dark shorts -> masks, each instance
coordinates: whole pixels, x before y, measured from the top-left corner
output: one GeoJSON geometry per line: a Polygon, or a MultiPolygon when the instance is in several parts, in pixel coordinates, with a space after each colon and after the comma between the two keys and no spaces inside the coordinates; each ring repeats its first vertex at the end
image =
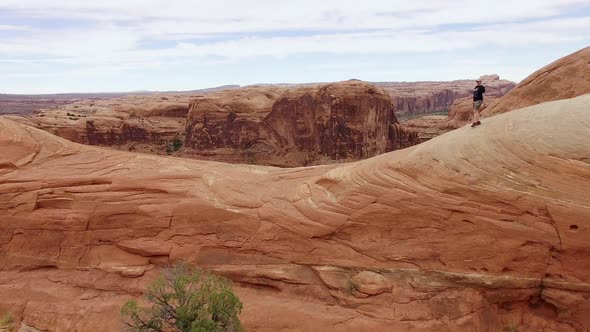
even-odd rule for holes
{"type": "Polygon", "coordinates": [[[483,100],[476,100],[478,101],[474,101],[473,105],[473,109],[476,110],[480,110],[481,107],[483,103],[483,100]]]}

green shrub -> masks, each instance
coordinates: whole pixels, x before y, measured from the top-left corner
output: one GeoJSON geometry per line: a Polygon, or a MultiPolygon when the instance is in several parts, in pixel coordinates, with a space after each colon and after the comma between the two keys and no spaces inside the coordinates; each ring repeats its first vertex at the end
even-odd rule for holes
{"type": "Polygon", "coordinates": [[[172,142],[170,143],[166,143],[166,150],[165,148],[166,154],[170,155],[174,152],[179,150],[182,147],[183,143],[179,138],[174,138],[172,142]]]}
{"type": "Polygon", "coordinates": [[[152,306],[148,308],[142,308],[136,301],[131,300],[124,304],[120,311],[127,331],[171,331],[194,332],[235,332],[243,331],[238,316],[242,308],[242,304],[237,296],[233,293],[230,282],[225,278],[211,274],[205,271],[190,267],[183,262],[164,269],[162,276],[150,285],[145,294],[146,299],[152,306]]]}
{"type": "Polygon", "coordinates": [[[348,294],[350,295],[354,295],[354,293],[358,291],[359,287],[358,284],[349,277],[348,277],[346,281],[345,289],[348,294]]]}
{"type": "Polygon", "coordinates": [[[181,148],[183,144],[181,140],[177,138],[175,138],[172,143],[174,151],[177,151],[181,148]]]}
{"type": "Polygon", "coordinates": [[[518,332],[518,327],[516,323],[512,321],[511,321],[507,323],[503,326],[503,331],[506,332],[518,332]]]}
{"type": "Polygon", "coordinates": [[[0,329],[5,329],[9,330],[14,327],[14,321],[12,316],[10,313],[6,313],[2,315],[0,315],[0,329]]]}

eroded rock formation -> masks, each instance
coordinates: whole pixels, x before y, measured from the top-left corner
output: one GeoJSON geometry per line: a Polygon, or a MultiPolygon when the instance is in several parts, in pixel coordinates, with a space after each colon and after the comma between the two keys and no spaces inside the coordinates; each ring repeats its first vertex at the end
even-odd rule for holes
{"type": "Polygon", "coordinates": [[[412,131],[417,133],[419,142],[424,142],[441,135],[455,128],[447,127],[446,122],[447,117],[443,115],[430,115],[428,116],[423,116],[412,120],[408,120],[401,122],[401,126],[407,130],[412,131]]]}
{"type": "Polygon", "coordinates": [[[190,95],[179,95],[167,94],[158,95],[127,96],[113,99],[93,100],[85,100],[51,109],[41,111],[30,117],[19,122],[29,122],[39,128],[77,143],[115,147],[159,154],[165,154],[165,144],[174,140],[184,141],[184,130],[190,95]]]}
{"type": "Polygon", "coordinates": [[[590,326],[590,198],[586,193],[590,184],[590,114],[587,110],[590,94],[573,99],[543,104],[491,118],[475,130],[464,127],[417,146],[354,163],[293,169],[234,165],[146,155],[78,145],[36,129],[0,118],[0,310],[10,310],[19,323],[41,330],[62,331],[119,330],[119,306],[128,298],[140,296],[143,288],[157,273],[160,265],[181,258],[232,278],[245,306],[242,319],[249,330],[420,331],[497,331],[513,324],[523,331],[587,331],[590,326]]]}
{"type": "Polygon", "coordinates": [[[238,90],[226,91],[200,97],[190,101],[187,126],[187,146],[197,149],[232,148],[243,148],[259,135],[257,125],[270,112],[274,103],[287,88],[271,86],[259,86],[243,88],[238,90]]]}
{"type": "Polygon", "coordinates": [[[370,84],[358,80],[324,85],[283,86],[264,85],[210,92],[201,95],[173,94],[130,96],[104,100],[86,100],[42,111],[29,118],[17,119],[22,123],[27,123],[75,142],[164,155],[171,152],[168,148],[171,142],[176,140],[185,144],[186,148],[173,154],[180,156],[229,162],[284,166],[297,166],[332,162],[336,160],[356,160],[418,143],[415,133],[406,130],[398,125],[389,96],[370,84]]]}
{"type": "MultiPolygon", "coordinates": [[[[419,113],[445,109],[457,98],[468,93],[473,82],[469,80],[447,82],[379,83],[392,97],[372,84],[352,80],[335,84],[266,85],[188,93],[165,93],[82,100],[54,108],[41,111],[28,118],[19,120],[78,143],[113,147],[119,149],[163,155],[167,154],[198,159],[281,166],[299,166],[330,163],[337,161],[353,161],[415,144],[446,130],[431,130],[421,123],[416,126],[399,126],[394,112],[419,113]],[[184,143],[187,148],[171,150],[170,145],[175,141],[184,143]],[[417,128],[420,134],[413,132],[412,127],[417,128]]],[[[501,95],[512,87],[512,82],[502,80],[496,75],[488,75],[482,77],[491,95],[501,95]]]]}
{"type": "Polygon", "coordinates": [[[237,153],[254,158],[258,164],[267,162],[282,166],[298,166],[302,164],[313,163],[318,158],[333,160],[357,160],[416,144],[417,140],[415,133],[405,130],[398,125],[390,97],[381,90],[370,84],[360,81],[353,80],[332,84],[305,86],[290,89],[258,90],[232,91],[232,97],[215,95],[198,98],[191,103],[188,119],[186,140],[188,146],[196,150],[232,149],[237,153]]]}
{"type": "Polygon", "coordinates": [[[570,98],[585,94],[590,93],[590,47],[587,47],[562,58],[540,69],[526,78],[521,82],[511,91],[483,112],[483,115],[488,116],[503,113],[548,101],[570,98]]]}

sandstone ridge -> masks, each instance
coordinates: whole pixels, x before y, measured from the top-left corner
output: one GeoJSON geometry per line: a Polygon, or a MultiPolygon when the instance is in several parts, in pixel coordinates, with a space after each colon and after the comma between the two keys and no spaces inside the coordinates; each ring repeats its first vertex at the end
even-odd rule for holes
{"type": "Polygon", "coordinates": [[[533,73],[521,82],[513,89],[495,103],[493,103],[486,110],[481,113],[485,116],[490,116],[533,105],[548,101],[570,98],[585,94],[590,93],[590,46],[578,51],[557,60],[533,73]]]}

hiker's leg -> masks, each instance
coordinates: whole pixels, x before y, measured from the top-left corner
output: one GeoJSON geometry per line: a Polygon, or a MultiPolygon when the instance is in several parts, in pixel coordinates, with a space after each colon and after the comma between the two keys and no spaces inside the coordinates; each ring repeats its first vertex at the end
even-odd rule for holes
{"type": "Polygon", "coordinates": [[[473,109],[474,113],[474,122],[478,122],[480,121],[480,117],[479,112],[481,108],[483,102],[478,100],[479,101],[476,101],[475,100],[473,109]]]}

